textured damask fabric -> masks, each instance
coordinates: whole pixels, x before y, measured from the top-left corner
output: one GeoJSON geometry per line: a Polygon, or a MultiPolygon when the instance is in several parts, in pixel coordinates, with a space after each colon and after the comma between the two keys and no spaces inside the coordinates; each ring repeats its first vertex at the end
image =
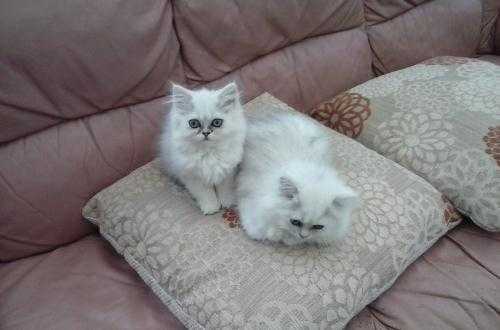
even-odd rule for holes
{"type": "Polygon", "coordinates": [[[459,210],[468,215],[477,224],[487,230],[500,231],[500,66],[474,59],[451,57],[438,57],[406,69],[388,74],[360,85],[314,108],[311,112],[312,116],[328,126],[351,137],[356,137],[361,143],[408,168],[426,179],[447,196],[459,210]]]}
{"type": "MultiPolygon", "coordinates": [[[[229,210],[210,216],[203,216],[187,192],[163,174],[157,161],[149,163],[94,196],[84,208],[83,215],[98,226],[101,233],[130,264],[177,317],[188,327],[217,329],[228,328],[262,329],[319,328],[341,328],[363,308],[391,286],[404,269],[433,244],[441,236],[462,220],[448,201],[427,182],[391,161],[364,147],[357,142],[318,124],[318,129],[332,136],[332,151],[336,156],[335,166],[344,180],[361,195],[362,205],[353,215],[353,229],[346,239],[328,248],[312,246],[293,247],[254,241],[247,237],[239,225],[237,211],[229,210]]],[[[269,111],[294,111],[267,93],[245,105],[248,115],[264,119],[269,111]]],[[[295,111],[296,116],[311,120],[295,111]]]]}

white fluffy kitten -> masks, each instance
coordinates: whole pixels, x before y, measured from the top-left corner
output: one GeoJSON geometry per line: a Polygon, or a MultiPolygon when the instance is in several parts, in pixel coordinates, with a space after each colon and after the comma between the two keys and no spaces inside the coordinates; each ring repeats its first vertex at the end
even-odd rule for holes
{"type": "Polygon", "coordinates": [[[218,90],[211,90],[203,89],[192,91],[177,85],[173,85],[172,94],[173,105],[166,118],[164,130],[160,142],[160,156],[167,173],[173,176],[183,183],[195,199],[204,214],[211,214],[216,212],[222,207],[230,207],[234,201],[234,174],[237,166],[242,159],[244,142],[246,131],[246,123],[239,97],[239,93],[235,83],[231,83],[218,90]]]}
{"type": "Polygon", "coordinates": [[[253,239],[262,240],[279,241],[289,245],[308,243],[327,244],[344,236],[349,229],[351,213],[358,204],[358,195],[338,178],[332,164],[331,140],[327,133],[310,120],[299,115],[288,113],[278,113],[270,112],[264,118],[247,116],[248,130],[244,155],[238,180],[238,204],[241,222],[248,235],[253,239]]]}

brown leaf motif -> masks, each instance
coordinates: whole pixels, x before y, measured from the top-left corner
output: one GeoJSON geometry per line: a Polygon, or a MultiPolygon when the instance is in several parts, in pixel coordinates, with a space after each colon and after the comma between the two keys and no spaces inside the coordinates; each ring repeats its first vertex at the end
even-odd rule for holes
{"type": "Polygon", "coordinates": [[[231,228],[240,228],[240,222],[238,213],[233,209],[229,208],[230,209],[225,209],[223,215],[224,222],[231,228]]]}
{"type": "Polygon", "coordinates": [[[312,117],[328,127],[333,129],[351,138],[356,138],[363,131],[363,123],[367,120],[371,113],[369,106],[370,102],[368,99],[357,93],[353,93],[345,92],[328,101],[321,103],[310,112],[311,117],[312,117]]]}
{"type": "Polygon", "coordinates": [[[461,215],[455,208],[451,202],[446,196],[442,195],[441,197],[445,205],[444,214],[444,223],[447,225],[453,224],[453,223],[461,221],[463,219],[461,215]]]}
{"type": "Polygon", "coordinates": [[[487,135],[483,137],[483,141],[486,143],[487,147],[485,151],[494,158],[498,166],[500,167],[500,126],[495,126],[497,127],[489,127],[487,135]]]}

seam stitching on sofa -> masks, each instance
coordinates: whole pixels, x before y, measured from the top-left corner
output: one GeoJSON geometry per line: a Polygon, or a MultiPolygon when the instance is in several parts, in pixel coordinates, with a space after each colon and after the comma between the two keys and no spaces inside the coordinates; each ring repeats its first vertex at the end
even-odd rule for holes
{"type": "Polygon", "coordinates": [[[413,10],[414,10],[419,7],[428,5],[430,3],[435,2],[435,0],[428,0],[424,2],[413,7],[403,11],[392,17],[388,18],[385,20],[372,24],[368,24],[368,29],[371,27],[386,23],[395,19],[399,17],[400,16],[404,15],[413,10]]]}
{"type": "MultiPolygon", "coordinates": [[[[7,140],[0,143],[0,148],[19,139],[23,139],[54,127],[65,123],[84,119],[96,115],[100,115],[111,111],[122,110],[126,108],[130,108],[138,105],[142,105],[165,97],[166,95],[150,99],[117,107],[108,108],[94,113],[67,119],[61,117],[60,122],[48,126],[41,129],[29,132],[29,133],[18,136],[16,138],[7,140]]],[[[182,69],[188,85],[190,81],[203,85],[223,78],[227,76],[249,64],[272,54],[283,50],[288,47],[317,38],[319,38],[334,34],[358,29],[362,31],[366,34],[366,31],[362,29],[363,24],[356,27],[331,33],[327,33],[303,39],[275,50],[269,53],[257,57],[249,62],[234,69],[230,72],[225,74],[222,76],[210,81],[198,81],[187,77],[183,66],[182,69]]],[[[181,62],[184,61],[182,54],[182,44],[179,43],[180,46],[179,51],[181,54],[181,62]]],[[[180,64],[184,65],[185,63],[180,64]]]]}
{"type": "Polygon", "coordinates": [[[309,37],[300,40],[289,44],[284,46],[265,54],[256,57],[248,62],[237,67],[231,69],[231,71],[221,76],[209,81],[205,81],[201,80],[200,81],[191,79],[191,81],[197,82],[203,84],[210,83],[224,78],[250,64],[268,56],[270,56],[275,53],[296,45],[300,43],[315,39],[320,38],[339,33],[357,30],[365,31],[362,29],[363,23],[355,27],[337,31],[334,32],[330,32],[309,37]]]}
{"type": "Polygon", "coordinates": [[[189,68],[192,72],[198,75],[199,75],[190,64],[186,59],[184,47],[178,32],[177,19],[176,20],[177,14],[176,16],[175,9],[174,0],[170,1],[172,13],[172,28],[177,39],[179,44],[179,51],[183,75],[188,86],[189,86],[189,77],[187,76],[185,66],[189,68]]]}
{"type": "Polygon", "coordinates": [[[4,181],[6,186],[10,189],[11,193],[26,204],[33,210],[37,213],[41,215],[42,217],[50,222],[53,220],[36,207],[29,201],[21,197],[18,193],[14,188],[12,184],[8,181],[2,173],[0,170],[0,178],[4,181]]]}
{"type": "Polygon", "coordinates": [[[95,112],[97,113],[88,114],[80,117],[68,119],[61,119],[61,121],[38,130],[32,131],[26,134],[16,137],[17,138],[7,140],[0,143],[0,149],[5,146],[16,141],[21,139],[28,138],[33,135],[35,135],[46,130],[48,130],[60,125],[64,125],[64,124],[86,119],[93,116],[99,116],[109,112],[126,110],[137,106],[142,105],[159,100],[167,96],[158,96],[160,97],[153,98],[149,100],[119,107],[108,109],[110,110],[95,112]]]}
{"type": "MultiPolygon", "coordinates": [[[[39,129],[34,130],[7,140],[0,142],[0,147],[16,140],[25,138],[64,123],[86,118],[94,115],[98,115],[102,113],[112,111],[143,104],[165,97],[166,95],[155,97],[135,102],[128,103],[103,109],[97,108],[97,111],[90,114],[86,114],[81,116],[67,118],[55,115],[38,112],[33,109],[24,108],[16,105],[6,104],[2,102],[3,105],[27,112],[32,113],[36,115],[45,116],[58,121],[58,122],[39,129]]],[[[176,25],[173,4],[173,0],[169,1],[172,14],[171,24],[174,36],[179,46],[178,57],[180,54],[180,61],[179,61],[184,78],[187,79],[186,73],[184,67],[185,62],[184,62],[182,54],[182,45],[179,38],[176,25]]],[[[142,82],[150,73],[149,71],[140,81],[142,82]]],[[[138,83],[130,89],[125,94],[137,87],[138,83]]],[[[119,99],[116,103],[124,97],[122,95],[119,99]]],[[[152,66],[155,67],[156,63],[152,66]]],[[[161,58],[160,54],[159,58],[161,58]]]]}
{"type": "MultiPolygon", "coordinates": [[[[173,5],[173,1],[171,1],[172,15],[172,26],[174,33],[179,45],[180,62],[182,69],[183,75],[188,86],[190,82],[194,82],[197,85],[203,85],[223,78],[244,67],[267,56],[269,56],[284,49],[306,41],[348,31],[359,29],[367,34],[366,29],[363,29],[364,23],[354,27],[312,36],[296,41],[274,50],[273,51],[259,56],[240,66],[234,68],[229,72],[213,80],[197,80],[189,78],[186,74],[185,65],[190,67],[189,63],[185,61],[183,54],[184,52],[182,44],[177,32],[177,26],[173,5]]],[[[94,115],[97,115],[111,111],[120,110],[154,101],[164,97],[167,95],[140,101],[135,103],[131,103],[120,106],[103,109],[100,109],[96,112],[72,118],[68,118],[53,116],[54,119],[59,119],[59,122],[30,132],[5,141],[0,142],[0,148],[19,139],[28,138],[28,137],[62,124],[87,118],[94,115]]],[[[197,73],[194,69],[193,72],[197,73]]]]}

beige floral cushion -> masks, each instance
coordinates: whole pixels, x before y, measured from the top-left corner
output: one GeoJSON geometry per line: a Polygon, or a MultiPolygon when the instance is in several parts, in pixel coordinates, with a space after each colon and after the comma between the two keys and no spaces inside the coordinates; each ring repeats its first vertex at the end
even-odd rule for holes
{"type": "MultiPolygon", "coordinates": [[[[318,124],[318,128],[332,135],[332,152],[337,156],[335,165],[347,183],[360,193],[363,206],[353,214],[354,227],[348,238],[331,247],[287,247],[283,245],[258,242],[248,238],[240,227],[236,210],[228,210],[209,216],[203,216],[187,192],[161,173],[157,160],[147,164],[99,193],[90,200],[83,210],[84,216],[98,226],[101,233],[131,265],[151,288],[180,320],[189,328],[232,329],[302,329],[341,328],[366,305],[390,287],[403,270],[447,231],[460,222],[461,218],[448,201],[427,182],[393,162],[364,147],[357,142],[318,124]]],[[[247,104],[245,109],[264,119],[268,111],[293,111],[283,103],[266,94],[247,104]]],[[[305,115],[292,112],[309,120],[305,115]]]]}
{"type": "Polygon", "coordinates": [[[395,161],[426,179],[447,196],[457,208],[486,230],[500,231],[500,66],[474,59],[451,57],[439,57],[417,65],[373,79],[315,107],[311,112],[312,116],[328,126],[348,136],[353,137],[368,147],[395,161]]]}

